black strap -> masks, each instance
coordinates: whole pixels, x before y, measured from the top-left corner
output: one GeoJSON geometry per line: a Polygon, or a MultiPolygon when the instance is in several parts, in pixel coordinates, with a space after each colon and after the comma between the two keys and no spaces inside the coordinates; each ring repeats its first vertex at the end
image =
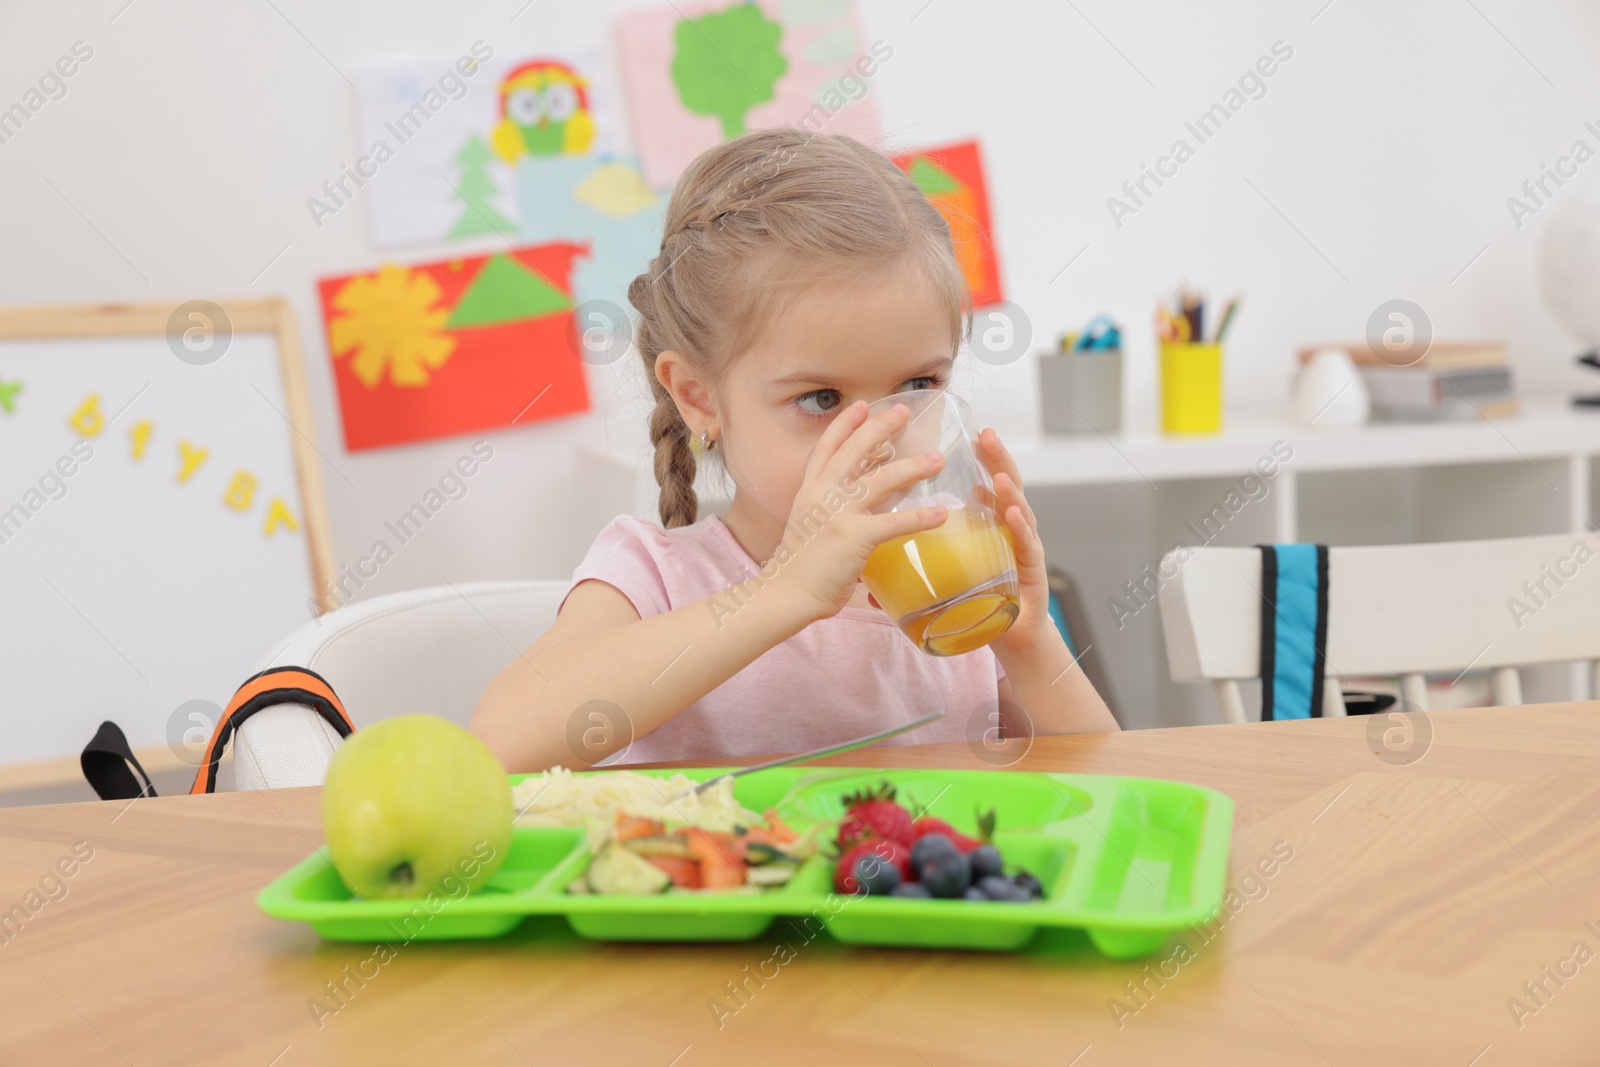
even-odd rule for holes
{"type": "Polygon", "coordinates": [[[1327,545],[1320,544],[1316,545],[1318,580],[1316,627],[1314,637],[1313,689],[1310,712],[1311,717],[1322,717],[1326,668],[1326,649],[1328,632],[1329,562],[1329,551],[1327,545]]]}
{"type": "Polygon", "coordinates": [[[84,776],[102,800],[120,800],[157,795],[150,779],[132,752],[126,737],[117,725],[110,721],[103,721],[93,738],[81,753],[80,763],[84,776]],[[142,786],[134,775],[134,771],[144,780],[142,786]]]}
{"type": "Polygon", "coordinates": [[[1397,699],[1394,695],[1347,690],[1343,690],[1343,695],[1346,714],[1350,716],[1376,714],[1386,711],[1397,703],[1397,699]]]}
{"type": "Polygon", "coordinates": [[[1277,557],[1273,546],[1268,544],[1257,545],[1261,553],[1262,568],[1261,572],[1263,604],[1260,628],[1260,660],[1259,667],[1261,683],[1261,721],[1270,721],[1274,718],[1276,631],[1277,557]]]}

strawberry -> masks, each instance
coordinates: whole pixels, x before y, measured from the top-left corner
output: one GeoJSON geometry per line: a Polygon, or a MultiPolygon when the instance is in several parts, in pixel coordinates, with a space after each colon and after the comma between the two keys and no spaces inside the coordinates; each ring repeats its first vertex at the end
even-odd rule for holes
{"type": "Polygon", "coordinates": [[[844,849],[837,861],[834,874],[834,887],[841,894],[855,894],[861,889],[853,869],[856,860],[865,855],[875,855],[885,862],[896,866],[903,880],[911,880],[909,849],[897,842],[880,837],[867,837],[844,849]]]}
{"type": "Polygon", "coordinates": [[[978,817],[978,827],[981,838],[975,839],[961,833],[943,819],[931,816],[924,816],[914,820],[912,842],[930,833],[939,833],[949,837],[961,853],[969,853],[988,841],[993,833],[995,820],[994,811],[978,817]]]}
{"type": "Polygon", "coordinates": [[[848,846],[859,840],[874,836],[909,845],[914,838],[912,815],[906,808],[895,802],[895,787],[885,781],[876,788],[845,796],[846,816],[841,825],[837,841],[842,846],[848,846]]]}

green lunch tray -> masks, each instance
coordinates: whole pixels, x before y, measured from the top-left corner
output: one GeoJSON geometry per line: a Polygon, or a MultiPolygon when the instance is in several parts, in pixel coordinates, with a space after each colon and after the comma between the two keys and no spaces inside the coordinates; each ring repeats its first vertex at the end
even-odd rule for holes
{"type": "MultiPolygon", "coordinates": [[[[322,848],[263,889],[257,903],[270,916],[309,923],[323,938],[339,941],[445,940],[500,937],[529,916],[561,915],[581,938],[612,941],[737,941],[758,938],[780,917],[824,927],[835,940],[846,944],[997,950],[1020,950],[1044,927],[1082,928],[1101,953],[1121,960],[1153,954],[1177,931],[1212,919],[1223,898],[1234,804],[1225,794],[1195,785],[1143,778],[1002,771],[919,769],[820,768],[799,766],[758,772],[735,780],[734,797],[753,812],[772,807],[795,829],[843,815],[842,795],[887,780],[911,809],[944,818],[963,833],[975,833],[978,811],[997,811],[995,842],[1009,871],[1022,868],[1041,879],[1045,898],[1025,903],[840,895],[832,890],[832,862],[825,854],[807,860],[787,885],[754,894],[672,890],[659,895],[613,896],[566,894],[565,887],[585,872],[590,857],[582,829],[517,827],[505,863],[485,886],[432,912],[417,899],[353,899],[322,848]]],[[[639,771],[702,780],[728,772],[726,767],[639,771]]]]}

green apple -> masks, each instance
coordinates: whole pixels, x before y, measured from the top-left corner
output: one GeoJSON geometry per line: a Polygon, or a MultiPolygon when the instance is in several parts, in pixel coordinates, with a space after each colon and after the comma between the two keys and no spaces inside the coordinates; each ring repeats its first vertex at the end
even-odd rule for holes
{"type": "Polygon", "coordinates": [[[336,750],[327,773],[322,796],[323,828],[333,864],[352,892],[366,898],[422,897],[434,892],[456,900],[486,882],[505,860],[512,837],[513,810],[511,788],[504,769],[486,745],[462,727],[441,717],[408,713],[355,730],[336,750]]]}

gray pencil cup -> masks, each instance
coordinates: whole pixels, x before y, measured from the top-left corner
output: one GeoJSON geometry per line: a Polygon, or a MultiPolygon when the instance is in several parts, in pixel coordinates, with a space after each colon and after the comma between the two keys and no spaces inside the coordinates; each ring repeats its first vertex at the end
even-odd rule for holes
{"type": "Polygon", "coordinates": [[[1085,349],[1065,352],[1053,351],[1041,352],[1038,359],[1042,424],[1044,432],[1052,434],[1110,434],[1120,431],[1122,402],[1122,354],[1120,349],[1085,349]]]}

